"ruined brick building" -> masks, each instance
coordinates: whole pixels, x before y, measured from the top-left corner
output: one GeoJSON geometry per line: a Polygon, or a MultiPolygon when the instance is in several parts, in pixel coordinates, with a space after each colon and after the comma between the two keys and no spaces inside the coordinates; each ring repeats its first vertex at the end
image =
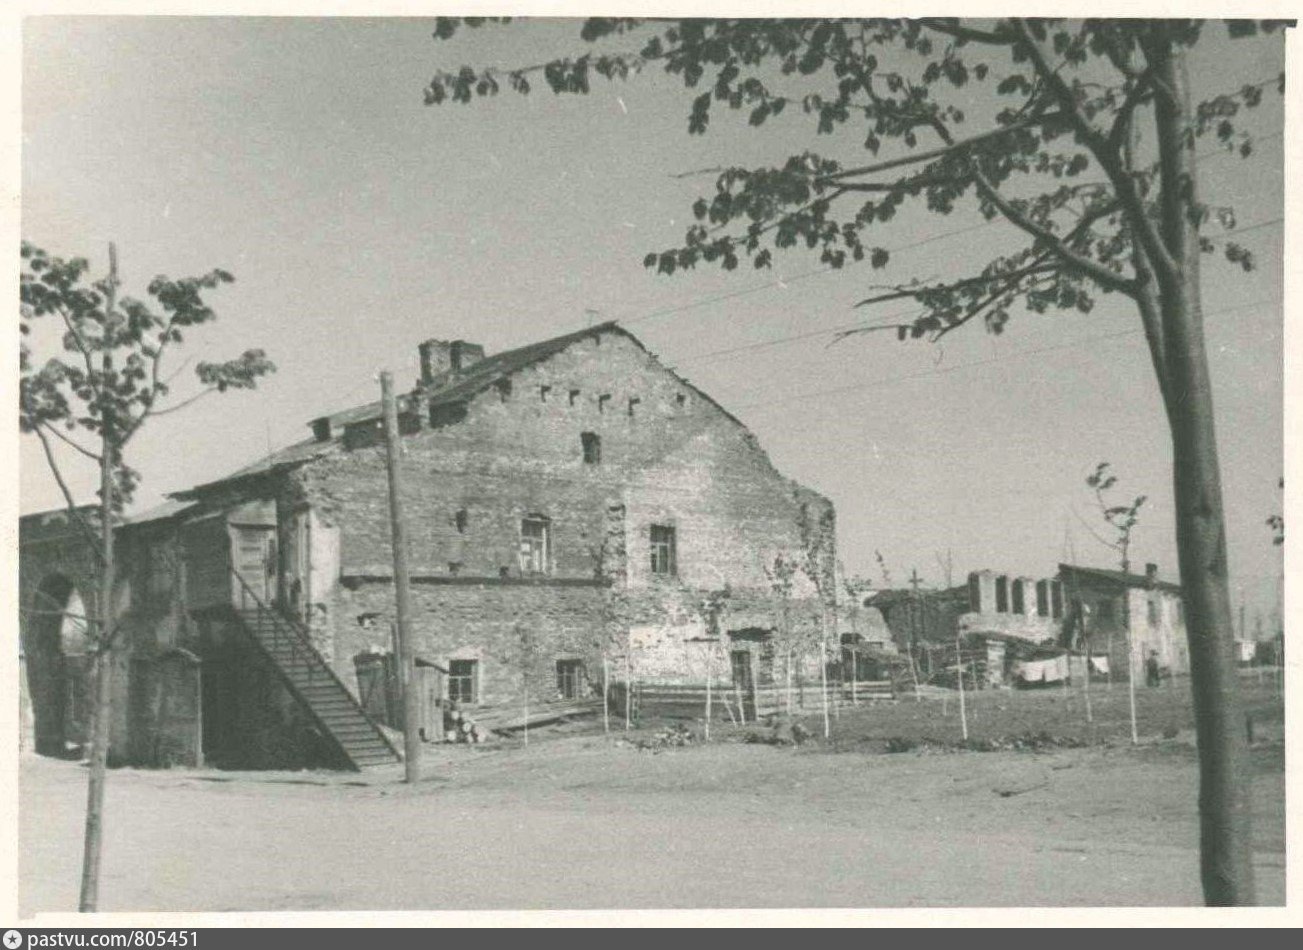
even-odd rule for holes
{"type": "MultiPolygon", "coordinates": [[[[772,682],[781,657],[796,656],[797,676],[818,676],[817,640],[831,635],[836,525],[830,501],[779,474],[747,428],[712,399],[661,364],[633,335],[611,323],[492,356],[468,342],[427,341],[420,348],[420,380],[400,399],[401,461],[409,529],[413,630],[419,665],[438,672],[440,698],[478,709],[595,695],[603,675],[649,682],[697,682],[707,674],[745,684],[772,682]]],[[[233,474],[174,495],[166,506],[120,525],[122,640],[115,656],[114,759],[133,762],[202,761],[254,767],[317,763],[358,766],[395,760],[394,740],[364,712],[362,660],[389,651],[394,599],[380,404],[375,403],[313,420],[310,437],[233,474]]],[[[70,603],[94,601],[87,550],[63,513],[27,516],[21,523],[22,648],[36,746],[46,752],[80,741],[81,645],[69,625],[70,603]]]]}

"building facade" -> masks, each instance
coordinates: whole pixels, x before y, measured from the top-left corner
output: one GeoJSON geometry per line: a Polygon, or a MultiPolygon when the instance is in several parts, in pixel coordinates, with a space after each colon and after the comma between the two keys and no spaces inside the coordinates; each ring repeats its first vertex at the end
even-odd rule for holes
{"type": "MultiPolygon", "coordinates": [[[[707,676],[771,683],[795,661],[798,676],[818,678],[818,644],[837,636],[835,515],[829,500],[781,475],[741,421],[663,365],[627,330],[608,324],[493,356],[463,341],[428,341],[420,347],[421,378],[400,400],[400,461],[409,547],[412,630],[418,662],[438,673],[440,698],[471,711],[599,696],[604,682],[693,683],[707,676]]],[[[311,437],[232,475],[177,494],[165,508],[121,526],[123,644],[116,653],[114,755],[125,761],[207,761],[254,766],[314,763],[363,765],[393,759],[394,738],[360,712],[368,705],[364,659],[390,652],[395,614],[385,452],[379,403],[313,420],[311,437]]],[[[43,589],[68,614],[69,592],[89,591],[79,537],[55,515],[23,519],[23,594],[30,604],[43,589]]],[[[76,653],[47,629],[24,621],[24,654],[36,731],[55,734],[69,717],[48,712],[56,704],[47,673],[76,653]]]]}

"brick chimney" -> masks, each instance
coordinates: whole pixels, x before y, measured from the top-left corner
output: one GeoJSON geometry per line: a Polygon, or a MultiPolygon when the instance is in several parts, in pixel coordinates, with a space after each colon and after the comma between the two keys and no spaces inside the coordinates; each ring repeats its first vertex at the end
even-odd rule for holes
{"type": "Polygon", "coordinates": [[[431,339],[421,343],[418,348],[420,359],[420,384],[428,384],[436,377],[449,372],[455,373],[463,370],[484,358],[485,354],[483,346],[460,340],[450,341],[431,339]]]}

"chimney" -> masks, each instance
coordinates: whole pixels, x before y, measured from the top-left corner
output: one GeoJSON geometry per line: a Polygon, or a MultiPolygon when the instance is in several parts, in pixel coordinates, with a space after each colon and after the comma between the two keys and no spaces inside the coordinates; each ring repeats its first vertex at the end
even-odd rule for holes
{"type": "Polygon", "coordinates": [[[420,384],[428,384],[436,377],[449,372],[455,373],[463,370],[484,358],[484,349],[482,345],[469,343],[462,340],[449,341],[430,339],[419,344],[420,366],[420,384]]]}
{"type": "Polygon", "coordinates": [[[320,442],[330,441],[332,437],[332,431],[331,420],[329,416],[325,416],[312,420],[311,426],[315,441],[320,442]]]}
{"type": "Polygon", "coordinates": [[[1145,564],[1145,574],[1147,582],[1150,586],[1154,586],[1158,580],[1158,566],[1154,563],[1150,562],[1145,564]]]}

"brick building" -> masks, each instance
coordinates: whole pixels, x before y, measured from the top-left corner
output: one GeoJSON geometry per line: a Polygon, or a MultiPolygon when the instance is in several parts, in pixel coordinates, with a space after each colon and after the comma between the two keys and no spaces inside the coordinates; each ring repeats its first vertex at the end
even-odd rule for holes
{"type": "MultiPolygon", "coordinates": [[[[799,677],[818,677],[818,642],[835,634],[835,516],[830,501],[778,474],[750,431],[720,405],[661,364],[634,336],[612,323],[491,356],[468,342],[428,341],[420,346],[421,379],[400,400],[401,459],[410,551],[413,633],[418,661],[439,680],[435,690],[469,710],[596,696],[604,668],[613,680],[693,684],[707,674],[762,685],[793,655],[799,677]]],[[[394,760],[394,738],[369,717],[365,660],[388,652],[394,605],[381,409],[377,402],[313,420],[310,437],[225,478],[176,494],[169,504],[121,526],[123,638],[115,663],[114,756],[136,762],[207,760],[249,766],[319,763],[364,765],[394,760]]],[[[91,603],[83,544],[61,515],[24,517],[20,553],[25,607],[41,600],[58,608],[50,617],[24,612],[23,644],[29,695],[42,750],[60,748],[77,653],[56,632],[73,596],[91,603]]]]}

